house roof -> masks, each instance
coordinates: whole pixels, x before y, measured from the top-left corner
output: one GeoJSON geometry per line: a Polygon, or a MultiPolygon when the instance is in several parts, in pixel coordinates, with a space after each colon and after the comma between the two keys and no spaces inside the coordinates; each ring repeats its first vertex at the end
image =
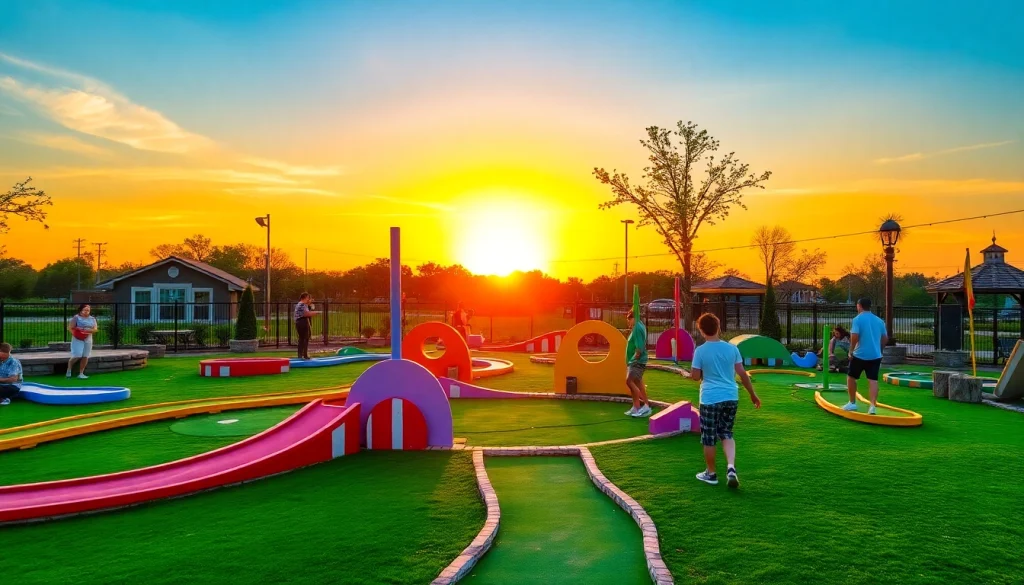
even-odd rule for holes
{"type": "Polygon", "coordinates": [[[803,290],[809,290],[818,291],[819,289],[814,285],[792,280],[785,281],[776,285],[776,288],[781,291],[789,292],[803,290]]]}
{"type": "MultiPolygon", "coordinates": [[[[213,278],[221,281],[228,285],[229,290],[243,291],[250,284],[246,281],[218,268],[212,266],[203,262],[176,256],[170,256],[151,264],[100,283],[95,287],[102,290],[111,289],[115,283],[148,270],[176,261],[186,265],[213,278]]],[[[253,291],[260,290],[253,285],[253,291]]]]}
{"type": "Polygon", "coordinates": [[[766,290],[764,285],[733,275],[728,275],[691,286],[691,292],[706,294],[735,294],[760,295],[765,294],[766,290]]]}

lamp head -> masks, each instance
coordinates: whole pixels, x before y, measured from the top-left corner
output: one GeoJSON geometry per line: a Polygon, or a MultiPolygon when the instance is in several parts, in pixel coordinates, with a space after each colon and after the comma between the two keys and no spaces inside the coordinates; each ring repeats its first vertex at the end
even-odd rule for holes
{"type": "Polygon", "coordinates": [[[895,247],[900,237],[901,227],[897,221],[891,218],[882,223],[878,231],[881,243],[882,243],[883,247],[895,247]]]}
{"type": "Polygon", "coordinates": [[[258,217],[254,220],[262,227],[268,227],[269,223],[269,218],[267,217],[258,217]]]}

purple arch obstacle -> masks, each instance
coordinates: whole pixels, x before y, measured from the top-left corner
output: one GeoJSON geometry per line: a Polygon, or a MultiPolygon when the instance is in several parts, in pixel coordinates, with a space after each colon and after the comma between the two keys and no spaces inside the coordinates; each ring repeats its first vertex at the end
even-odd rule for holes
{"type": "Polygon", "coordinates": [[[353,384],[346,401],[346,406],[360,403],[361,438],[365,443],[367,418],[378,403],[395,398],[403,398],[415,405],[422,413],[426,422],[428,447],[451,447],[453,443],[453,424],[451,410],[447,395],[440,382],[424,367],[412,361],[401,359],[393,359],[376,363],[359,376],[353,384]]]}
{"type": "Polygon", "coordinates": [[[691,361],[694,355],[695,345],[694,341],[690,334],[685,330],[677,329],[673,327],[661,333],[656,342],[655,355],[656,359],[672,359],[672,355],[671,340],[675,334],[677,341],[677,361],[691,361]]]}

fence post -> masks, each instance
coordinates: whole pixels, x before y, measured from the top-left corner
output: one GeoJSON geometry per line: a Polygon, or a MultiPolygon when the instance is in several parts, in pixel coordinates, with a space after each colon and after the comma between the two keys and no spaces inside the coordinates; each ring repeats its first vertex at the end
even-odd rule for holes
{"type": "Polygon", "coordinates": [[[178,328],[179,324],[178,313],[178,309],[179,301],[175,299],[173,307],[173,324],[174,330],[173,334],[174,338],[174,352],[178,352],[178,328]]]}
{"type": "Polygon", "coordinates": [[[293,316],[290,312],[287,323],[287,345],[291,347],[292,332],[292,328],[293,316]]]}
{"type": "Polygon", "coordinates": [[[327,346],[329,342],[329,302],[326,298],[324,302],[323,323],[323,341],[325,346],[327,346]]]}
{"type": "Polygon", "coordinates": [[[816,351],[817,343],[818,319],[818,309],[817,304],[812,304],[812,338],[811,351],[816,351]]]}
{"type": "Polygon", "coordinates": [[[67,303],[65,300],[62,307],[63,323],[62,329],[63,331],[63,342],[66,343],[68,342],[68,331],[67,322],[69,318],[68,313],[68,308],[67,303]]]}
{"type": "MultiPolygon", "coordinates": [[[[0,340],[4,340],[4,315],[5,307],[4,300],[0,298],[0,340]]],[[[66,332],[66,327],[64,327],[64,328],[66,332]]]]}
{"type": "Polygon", "coordinates": [[[123,333],[119,328],[118,315],[118,303],[115,302],[113,305],[113,326],[112,330],[114,334],[113,345],[114,345],[114,349],[118,349],[119,343],[123,333]]]}
{"type": "Polygon", "coordinates": [[[280,303],[274,303],[274,312],[275,334],[275,346],[280,349],[280,303]]]}
{"type": "MultiPolygon", "coordinates": [[[[530,319],[530,334],[528,338],[528,339],[532,339],[534,336],[534,316],[532,311],[531,310],[530,319]]],[[[2,328],[2,322],[0,322],[0,328],[2,328]]],[[[493,343],[493,338],[492,341],[493,343]]]]}
{"type": "Polygon", "coordinates": [[[993,308],[992,332],[993,336],[993,359],[992,361],[993,365],[998,365],[999,340],[998,329],[998,315],[999,311],[998,307],[994,305],[993,308]]]}
{"type": "Polygon", "coordinates": [[[792,344],[792,303],[787,303],[786,308],[786,328],[787,344],[792,344]]]}
{"type": "Polygon", "coordinates": [[[360,299],[357,303],[357,311],[358,315],[356,337],[361,339],[363,327],[362,322],[362,304],[360,299]]]}

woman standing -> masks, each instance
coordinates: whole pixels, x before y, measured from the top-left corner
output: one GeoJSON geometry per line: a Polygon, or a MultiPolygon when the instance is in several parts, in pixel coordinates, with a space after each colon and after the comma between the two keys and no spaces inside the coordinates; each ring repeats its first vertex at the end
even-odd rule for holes
{"type": "Polygon", "coordinates": [[[309,293],[303,292],[300,296],[299,302],[296,304],[293,315],[298,336],[298,358],[305,360],[311,359],[308,354],[308,346],[312,335],[311,326],[311,317],[320,313],[311,310],[313,299],[309,293]]]}
{"type": "Polygon", "coordinates": [[[73,367],[76,361],[80,363],[78,379],[88,379],[85,373],[93,345],[93,335],[98,329],[96,318],[91,316],[91,305],[83,304],[78,307],[78,313],[69,319],[68,328],[72,335],[71,346],[71,356],[66,374],[67,379],[73,376],[73,367]]]}

